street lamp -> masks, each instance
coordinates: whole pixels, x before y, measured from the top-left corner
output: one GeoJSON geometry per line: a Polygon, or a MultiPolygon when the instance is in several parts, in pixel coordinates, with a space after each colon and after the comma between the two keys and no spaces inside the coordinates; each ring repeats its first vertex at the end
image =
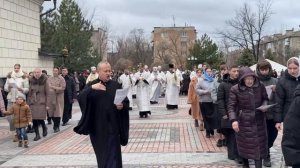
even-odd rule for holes
{"type": "Polygon", "coordinates": [[[62,49],[63,63],[64,67],[65,65],[65,59],[69,56],[68,53],[69,55],[68,50],[65,45],[64,49],[62,49]]]}
{"type": "Polygon", "coordinates": [[[193,67],[194,65],[197,61],[197,57],[191,56],[189,58],[188,56],[188,61],[191,61],[192,65],[193,67]]]}

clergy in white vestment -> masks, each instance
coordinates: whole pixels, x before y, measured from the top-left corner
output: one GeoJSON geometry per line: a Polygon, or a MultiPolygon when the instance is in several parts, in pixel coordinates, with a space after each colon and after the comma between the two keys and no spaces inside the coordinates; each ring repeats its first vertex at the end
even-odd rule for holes
{"type": "Polygon", "coordinates": [[[86,80],[86,84],[97,79],[98,79],[98,74],[96,70],[96,67],[94,66],[92,67],[91,68],[91,72],[86,80]]]}
{"type": "Polygon", "coordinates": [[[162,79],[158,71],[157,67],[153,67],[153,70],[151,74],[150,80],[151,86],[150,99],[150,103],[153,104],[158,104],[158,100],[161,93],[162,79]]]}
{"type": "Polygon", "coordinates": [[[149,113],[150,114],[151,114],[150,107],[150,91],[149,93],[150,87],[150,73],[144,71],[143,67],[140,67],[140,71],[139,71],[135,74],[135,78],[136,80],[135,85],[137,86],[136,93],[137,105],[139,112],[140,118],[144,118],[143,117],[147,118],[149,113]]]}
{"type": "Polygon", "coordinates": [[[157,67],[158,71],[159,75],[160,73],[161,81],[162,84],[161,89],[160,96],[161,96],[165,95],[166,81],[166,76],[165,71],[164,73],[161,69],[161,66],[159,66],[157,67]]]}
{"type": "Polygon", "coordinates": [[[197,77],[197,67],[195,65],[194,68],[192,72],[190,73],[190,77],[191,81],[194,77],[197,77]]]}
{"type": "Polygon", "coordinates": [[[166,73],[166,96],[165,94],[166,100],[166,105],[167,109],[178,109],[179,96],[180,86],[180,75],[182,74],[176,73],[176,72],[173,64],[169,64],[169,66],[170,70],[166,73]]]}
{"type": "Polygon", "coordinates": [[[135,83],[135,79],[133,75],[131,74],[130,73],[128,69],[125,69],[123,74],[119,77],[118,81],[122,86],[122,88],[129,88],[128,95],[127,93],[127,98],[128,98],[130,103],[129,104],[129,110],[132,110],[133,103],[132,100],[132,87],[133,87],[135,83]]]}

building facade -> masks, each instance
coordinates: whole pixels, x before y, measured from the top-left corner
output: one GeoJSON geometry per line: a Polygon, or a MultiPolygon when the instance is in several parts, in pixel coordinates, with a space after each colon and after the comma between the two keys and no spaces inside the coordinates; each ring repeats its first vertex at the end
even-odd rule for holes
{"type": "Polygon", "coordinates": [[[28,72],[33,71],[34,68],[39,67],[46,70],[50,73],[52,72],[53,64],[53,58],[51,57],[39,56],[39,48],[41,48],[40,27],[40,16],[41,6],[45,0],[0,0],[0,78],[5,77],[8,73],[12,71],[14,64],[19,63],[23,71],[28,72]]]}
{"type": "Polygon", "coordinates": [[[197,36],[197,32],[194,26],[188,26],[186,27],[154,27],[154,30],[152,31],[153,47],[153,54],[154,64],[164,64],[173,63],[177,65],[175,66],[181,67],[185,67],[187,58],[191,55],[189,50],[194,46],[197,36]]]}
{"type": "Polygon", "coordinates": [[[91,40],[93,47],[93,48],[102,59],[103,61],[107,61],[107,48],[108,36],[107,31],[101,28],[97,28],[99,29],[93,31],[92,33],[91,40]]]}
{"type": "Polygon", "coordinates": [[[286,29],[285,34],[281,34],[281,33],[263,37],[260,47],[263,58],[265,58],[268,52],[271,52],[275,57],[276,61],[284,65],[285,65],[287,60],[291,57],[296,56],[296,57],[300,56],[300,30],[298,31],[294,31],[294,29],[290,29],[292,30],[287,30],[286,29]]]}

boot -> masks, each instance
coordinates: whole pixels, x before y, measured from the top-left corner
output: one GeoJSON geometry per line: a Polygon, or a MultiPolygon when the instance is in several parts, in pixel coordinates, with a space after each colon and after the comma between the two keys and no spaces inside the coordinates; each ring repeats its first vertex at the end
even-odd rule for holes
{"type": "Polygon", "coordinates": [[[53,130],[54,128],[54,133],[56,133],[60,131],[59,127],[54,127],[53,130]]]}
{"type": "Polygon", "coordinates": [[[199,124],[197,119],[195,119],[195,127],[199,127],[199,124]]]}
{"type": "Polygon", "coordinates": [[[39,128],[37,127],[35,128],[33,129],[35,129],[35,133],[36,135],[34,139],[32,140],[37,141],[40,139],[41,139],[39,131],[39,128]]]}
{"type": "Polygon", "coordinates": [[[270,153],[268,150],[268,155],[267,156],[263,161],[263,165],[266,167],[271,167],[271,161],[270,157],[270,153]]]}
{"type": "Polygon", "coordinates": [[[22,147],[23,145],[23,141],[21,140],[19,140],[18,147],[22,147]]]}
{"type": "Polygon", "coordinates": [[[13,142],[18,142],[19,140],[17,135],[15,133],[13,140],[13,142]]]}
{"type": "Polygon", "coordinates": [[[216,146],[218,147],[222,147],[223,145],[223,140],[219,139],[217,142],[216,146]]]}
{"type": "Polygon", "coordinates": [[[243,168],[251,168],[249,167],[249,163],[248,159],[243,159],[243,168]]]}
{"type": "Polygon", "coordinates": [[[202,121],[199,128],[201,130],[199,131],[204,131],[204,125],[202,121]]]}
{"type": "Polygon", "coordinates": [[[24,148],[28,148],[28,140],[25,140],[24,143],[24,148]]]}
{"type": "Polygon", "coordinates": [[[262,160],[261,159],[259,160],[255,160],[255,168],[262,168],[262,160]]]}
{"type": "Polygon", "coordinates": [[[43,137],[46,137],[48,133],[47,131],[47,127],[44,123],[44,125],[42,125],[43,132],[42,136],[43,134],[43,137]]]}

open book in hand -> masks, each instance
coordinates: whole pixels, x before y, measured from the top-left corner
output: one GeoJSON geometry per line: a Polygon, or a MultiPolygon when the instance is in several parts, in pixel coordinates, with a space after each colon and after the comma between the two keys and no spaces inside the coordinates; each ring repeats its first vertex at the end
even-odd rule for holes
{"type": "Polygon", "coordinates": [[[263,105],[255,109],[259,110],[264,111],[265,111],[272,107],[276,105],[278,103],[274,104],[268,105],[263,105]]]}
{"type": "Polygon", "coordinates": [[[129,91],[130,87],[122,89],[117,89],[116,92],[114,102],[114,104],[121,104],[122,102],[126,97],[129,91]]]}

